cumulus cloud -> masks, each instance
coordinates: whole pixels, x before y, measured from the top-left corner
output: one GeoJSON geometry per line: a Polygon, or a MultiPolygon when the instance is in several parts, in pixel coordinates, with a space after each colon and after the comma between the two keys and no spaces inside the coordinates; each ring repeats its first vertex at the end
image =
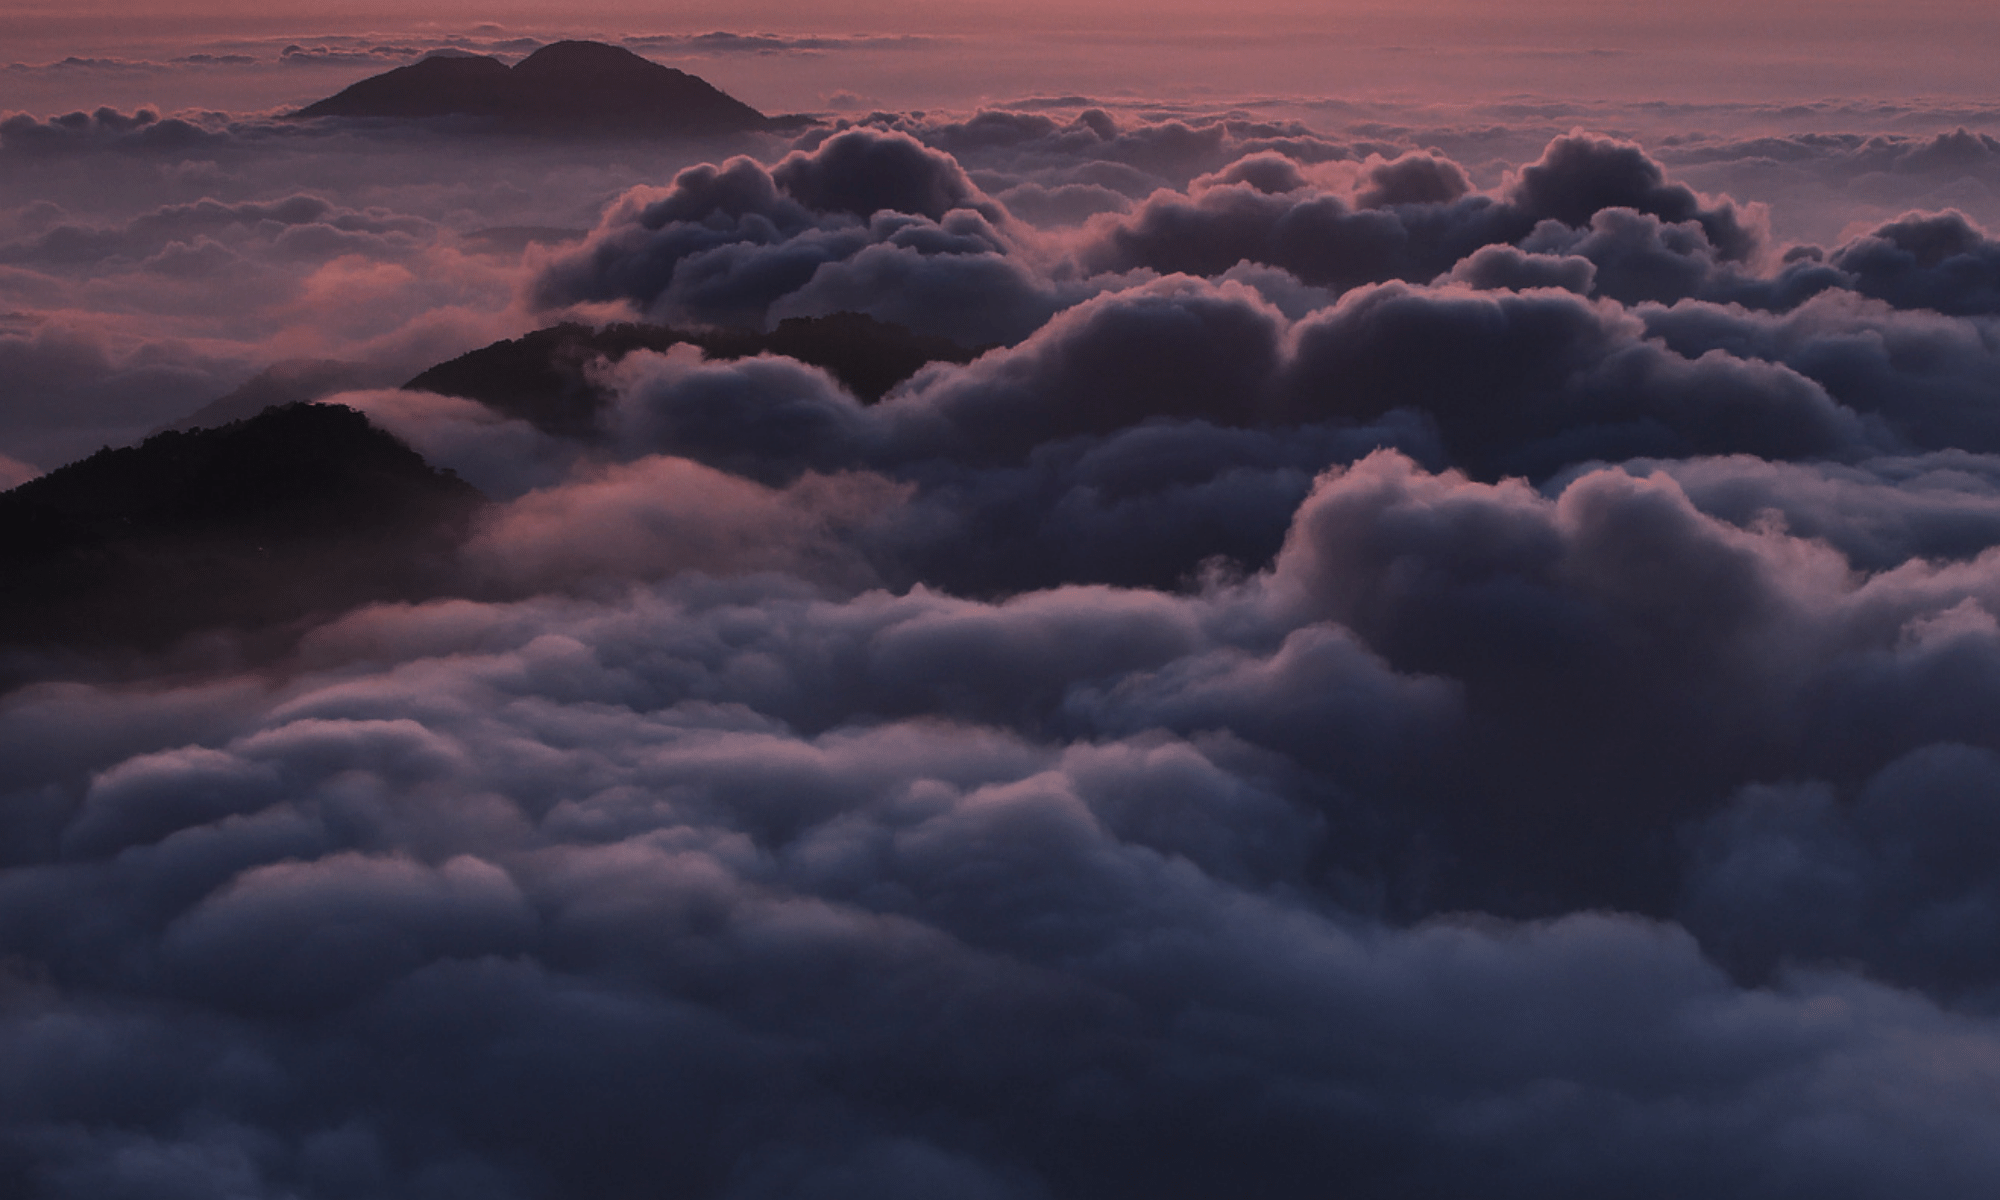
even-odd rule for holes
{"type": "Polygon", "coordinates": [[[581,246],[558,254],[536,283],[535,299],[544,309],[589,301],[623,300],[654,319],[763,328],[782,317],[858,311],[973,344],[1017,340],[1087,291],[1041,279],[1014,258],[1004,210],[978,190],[954,160],[902,133],[852,129],[828,138],[811,151],[796,151],[769,169],[747,157],[684,170],[668,189],[629,192],[581,246]]]}
{"type": "Polygon", "coordinates": [[[0,155],[25,158],[111,149],[174,154],[188,154],[212,149],[227,140],[221,132],[181,117],[162,118],[157,110],[141,108],[128,115],[112,107],[101,107],[90,113],[78,112],[42,119],[23,113],[12,113],[0,120],[0,155]]]}
{"type": "Polygon", "coordinates": [[[984,113],[960,124],[859,127],[805,138],[803,147],[769,170],[746,158],[687,171],[666,192],[635,190],[613,208],[585,246],[554,256],[532,292],[544,308],[615,300],[659,319],[764,326],[777,317],[856,310],[972,341],[1017,341],[1059,309],[1154,273],[1214,277],[1245,268],[1274,268],[1308,287],[1338,292],[1383,282],[1461,281],[1483,288],[1558,287],[1631,305],[1704,300],[1784,313],[1827,290],[1877,297],[1897,307],[1976,316],[1990,309],[1990,241],[1963,215],[1911,216],[1829,250],[1774,245],[1763,208],[1705,196],[1672,180],[1638,145],[1573,132],[1486,192],[1474,189],[1465,168],[1432,152],[1386,157],[1366,147],[1305,146],[1294,139],[1245,137],[1227,124],[1123,130],[1101,113],[1087,112],[1067,125],[1037,114],[984,113]],[[1167,137],[1177,127],[1221,158],[1204,174],[1105,176],[1133,156],[1114,150],[1132,136],[1167,137]],[[994,194],[1017,199],[1034,222],[1084,226],[1080,236],[1035,238],[1006,216],[994,194]],[[983,165],[970,173],[919,138],[983,165]],[[870,192],[843,182],[866,176],[870,192]]]}
{"type": "MultiPolygon", "coordinates": [[[[1824,784],[1752,788],[1705,826],[1682,908],[1690,925],[1711,935],[1718,957],[1754,977],[1766,976],[1783,961],[1861,959],[1885,977],[1957,994],[1990,995],[1996,975],[1991,950],[1996,900],[1986,864],[1991,858],[1995,812],[1991,802],[1994,754],[1984,748],[1942,743],[1911,752],[1869,779],[1850,802],[1842,804],[1824,784]]],[[[1924,631],[1934,637],[1991,634],[1993,618],[1974,603],[1932,617],[1924,631]]]]}
{"type": "Polygon", "coordinates": [[[1930,215],[1913,214],[1883,226],[1835,251],[1829,262],[1855,277],[1855,290],[1886,301],[1900,308],[1925,308],[1955,315],[2000,313],[2000,247],[1958,212],[1930,215]]]}
{"type": "Polygon", "coordinates": [[[162,208],[115,228],[105,229],[65,223],[48,228],[33,239],[0,247],[0,262],[27,265],[97,265],[108,259],[149,257],[174,246],[186,246],[205,235],[234,230],[253,231],[274,239],[289,255],[329,257],[351,249],[359,238],[400,235],[410,241],[432,232],[430,224],[417,218],[382,212],[343,212],[320,197],[299,194],[273,202],[227,205],[210,200],[162,208]]]}
{"type": "MultiPolygon", "coordinates": [[[[234,699],[26,691],[0,712],[0,728],[22,737],[55,700],[137,731],[94,772],[14,760],[15,818],[69,848],[63,860],[9,872],[0,925],[40,971],[12,982],[10,1148],[49,1187],[120,1171],[151,1181],[175,1161],[206,1182],[237,1175],[266,1190],[430,1192],[449,1177],[535,1194],[541,1177],[593,1192],[671,1169],[731,1196],[826,1172],[874,1192],[949,1183],[1010,1195],[1058,1194],[1114,1178],[1116,1194],[1196,1194],[1245,1169],[1272,1190],[1338,1168],[1389,1192],[1490,1181],[1495,1148],[1512,1145],[1509,1187],[1674,1177],[1721,1186],[1754,1163],[1786,1177],[1745,1195],[1847,1183],[1869,1195],[1919,1159],[1984,1179],[1983,1078],[1930,1066],[1990,1036],[1982,1020],[1835,971],[1741,991],[1676,926],[1640,917],[1578,914],[1523,924],[1372,924],[1367,880],[1392,865],[1405,904],[1418,880],[1486,870],[1490,904],[1521,886],[1522,844],[1487,841],[1497,822],[1603,856],[1609,820],[1644,843],[1690,767],[1727,786],[1713,757],[1615,764],[1610,748],[1740,745],[1743,719],[1781,720],[1788,706],[1736,692],[1853,640],[1797,627],[1881,624],[1880,605],[1810,543],[1701,518],[1673,486],[1604,471],[1549,500],[1519,485],[1478,485],[1383,455],[1320,481],[1272,572],[1190,595],[1068,587],[987,605],[917,590],[832,600],[778,579],[732,584],[689,577],[623,598],[466,603],[360,612],[316,635],[305,670],[234,699]],[[1795,1132],[1823,1120],[1883,1131],[1829,1164],[1795,1132]],[[1541,1147],[1583,1120],[1609,1147],[1557,1177],[1541,1147]],[[1515,775],[1539,756],[1604,744],[1585,779],[1515,775]],[[1379,825],[1428,793],[1436,806],[1399,837],[1379,825]],[[296,1123],[264,1124],[272,1088],[299,1098],[296,1123]],[[1637,775],[1655,790],[1606,797],[1604,781],[1637,775]]],[[[1723,891],[1754,847],[1727,825],[1685,904],[1696,930],[1722,905],[1787,921],[1785,878],[1770,901],[1723,891]]],[[[1911,759],[1965,777],[1932,808],[1885,807],[1865,830],[1976,818],[1977,753],[1911,759]]],[[[1958,618],[1970,578],[1931,581],[1918,640],[1992,636],[1958,618]]],[[[1787,946],[1850,955],[1870,944],[1836,928],[1787,946]]],[[[1924,653],[1889,630],[1863,637],[1893,655],[1924,653]]],[[[1925,869],[1918,898],[1966,885],[1925,869]]]]}
{"type": "MultiPolygon", "coordinates": [[[[301,182],[251,195],[176,197],[117,215],[21,205],[7,213],[7,277],[71,300],[126,272],[186,281],[295,263],[294,321],[254,344],[424,345],[375,327],[451,308],[460,343],[563,317],[768,329],[786,317],[856,311],[988,348],[860,396],[829,371],[777,353],[716,358],[662,335],[604,359],[580,336],[537,424],[466,397],[382,388],[335,397],[491,497],[440,552],[428,591],[310,615],[263,639],[219,621],[155,659],[105,652],[30,664],[0,706],[0,1175],[23,1194],[353,1197],[704,1195],[1066,1197],[1358,1194],[1853,1196],[1987,1196],[1994,1186],[1995,784],[2000,768],[2000,460],[1991,237],[1957,211],[1867,221],[1831,247],[1787,246],[1764,209],[1678,177],[1698,155],[1572,132],[1505,163],[1357,128],[1350,139],[1238,116],[1154,119],[1070,105],[936,117],[886,113],[768,152],[592,180],[586,217],[517,196],[506,220],[597,223],[585,240],[466,260],[451,239],[494,222],[464,193],[417,183],[372,197],[301,182]]],[[[0,325],[57,430],[89,381],[159,364],[28,318],[0,325]]],[[[1900,146],[1911,174],[1977,167],[1988,147],[1971,133],[1900,146]]]]}

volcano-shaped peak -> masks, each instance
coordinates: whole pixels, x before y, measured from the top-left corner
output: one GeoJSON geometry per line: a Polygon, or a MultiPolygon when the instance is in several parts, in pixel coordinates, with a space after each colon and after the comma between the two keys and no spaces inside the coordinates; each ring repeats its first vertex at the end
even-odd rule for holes
{"type": "Polygon", "coordinates": [[[517,77],[558,77],[573,72],[602,72],[636,74],[666,71],[679,75],[683,73],[666,68],[622,47],[585,40],[565,40],[542,46],[512,68],[517,77]]]}
{"type": "Polygon", "coordinates": [[[771,125],[764,115],[693,75],[655,63],[621,47],[588,41],[564,41],[545,46],[511,68],[493,58],[443,54],[364,80],[295,114],[299,117],[416,118],[458,116],[484,119],[508,131],[571,135],[603,133],[704,135],[759,130],[771,125]]]}
{"type": "Polygon", "coordinates": [[[621,47],[586,41],[563,41],[541,48],[511,70],[512,115],[518,123],[633,130],[647,128],[667,118],[690,132],[726,132],[762,128],[767,122],[765,116],[697,77],[653,62],[621,47]]]}
{"type": "Polygon", "coordinates": [[[437,55],[362,81],[295,114],[300,117],[335,116],[412,118],[495,113],[503,106],[512,76],[507,66],[495,59],[481,56],[437,55]]]}

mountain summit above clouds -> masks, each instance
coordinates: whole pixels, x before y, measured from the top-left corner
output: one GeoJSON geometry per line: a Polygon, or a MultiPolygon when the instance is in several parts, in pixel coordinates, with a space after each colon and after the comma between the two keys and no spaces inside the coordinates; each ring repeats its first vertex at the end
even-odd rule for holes
{"type": "Polygon", "coordinates": [[[268,408],[258,416],[210,428],[162,431],[135,448],[107,449],[0,494],[0,691],[35,673],[20,652],[115,647],[159,649],[201,629],[273,629],[313,613],[337,612],[378,599],[421,599],[435,592],[444,565],[486,500],[452,473],[434,469],[406,445],[345,406],[300,403],[268,408]]]}
{"type": "Polygon", "coordinates": [[[620,47],[588,41],[561,41],[544,47],[511,68],[491,57],[439,54],[365,80],[297,112],[296,117],[419,118],[453,116],[486,118],[511,131],[549,133],[650,133],[703,135],[752,131],[769,128],[771,119],[695,76],[653,62],[620,47]]]}

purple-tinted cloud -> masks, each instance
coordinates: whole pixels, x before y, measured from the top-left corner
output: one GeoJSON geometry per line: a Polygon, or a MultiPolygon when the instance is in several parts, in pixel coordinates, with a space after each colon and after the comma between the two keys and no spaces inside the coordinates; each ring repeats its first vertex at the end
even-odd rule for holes
{"type": "MultiPolygon", "coordinates": [[[[1830,248],[1787,244],[1780,212],[1682,176],[1755,158],[1922,181],[1985,170],[1983,135],[1664,147],[1572,132],[1500,160],[1527,125],[1444,135],[1063,106],[961,115],[883,114],[740,155],[633,147],[644,170],[579,162],[548,146],[484,191],[397,153],[464,154],[439,131],[329,132],[323,154],[382,153],[368,187],[256,165],[247,125],[216,124],[213,160],[125,154],[156,120],[10,121],[6,154],[48,143],[49,196],[0,205],[5,471],[31,475],[64,445],[193,413],[269,361],[322,359],[326,388],[385,383],[541,321],[667,320],[710,329],[857,311],[964,342],[881,393],[776,352],[708,359],[688,340],[571,336],[534,406],[380,387],[328,396],[488,493],[481,503],[380,435],[373,445],[468,505],[416,552],[385,536],[307,564],[343,586],[257,621],[223,604],[153,644],[7,645],[0,705],[0,1189],[25,1195],[498,1196],[969,1197],[1414,1195],[1988,1196],[1994,1187],[1995,782],[2000,766],[2000,476],[1993,238],[1961,211],[1865,219],[1830,248]],[[582,241],[472,255],[460,243],[481,228],[583,228],[582,241]],[[87,185],[122,171],[183,190],[110,208],[87,185]]],[[[118,529],[103,542],[139,562],[220,562],[249,579],[271,545],[148,541],[118,529]]]]}

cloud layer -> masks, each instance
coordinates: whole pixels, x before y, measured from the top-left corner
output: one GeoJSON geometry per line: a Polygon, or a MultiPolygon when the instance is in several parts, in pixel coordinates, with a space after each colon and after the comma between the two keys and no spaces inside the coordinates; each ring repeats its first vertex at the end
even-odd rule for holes
{"type": "MultiPolygon", "coordinates": [[[[1110,1197],[1499,1195],[1989,1196],[1995,1184],[2000,792],[2000,248],[1963,212],[1910,211],[1818,247],[1779,236],[1782,213],[1685,182],[1697,153],[1573,131],[1514,161],[1237,115],[1204,119],[1069,106],[943,118],[889,114],[698,162],[663,151],[648,182],[592,173],[586,199],[523,190],[494,224],[544,228],[517,254],[476,249],[467,193],[395,152],[372,196],[301,181],[97,218],[20,204],[0,248],[15,294],[57,297],[0,333],[0,349],[54,382],[8,410],[6,453],[190,412],[281,346],[390,366],[567,318],[757,327],[849,310],[992,349],[968,364],[936,360],[876,399],[780,354],[709,360],[688,343],[577,364],[602,402],[537,427],[465,397],[376,387],[337,397],[492,496],[426,596],[316,618],[277,644],[221,622],[168,653],[83,655],[0,698],[0,1188],[28,1196],[459,1197],[1110,1197]],[[174,330],[79,302],[182,261],[214,308],[174,330]],[[293,314],[273,322],[228,293],[260,278],[293,314]]],[[[39,155],[71,182],[157,152],[129,140],[166,123],[116,115],[0,126],[0,154],[39,155]]],[[[1897,149],[1802,148],[1973,172],[1986,144],[1970,133],[1897,149]]],[[[250,127],[220,123],[216,170],[254,173],[250,127]]]]}

